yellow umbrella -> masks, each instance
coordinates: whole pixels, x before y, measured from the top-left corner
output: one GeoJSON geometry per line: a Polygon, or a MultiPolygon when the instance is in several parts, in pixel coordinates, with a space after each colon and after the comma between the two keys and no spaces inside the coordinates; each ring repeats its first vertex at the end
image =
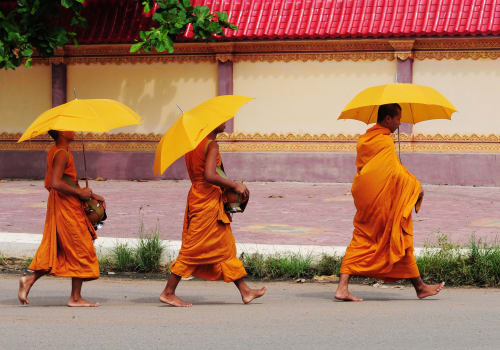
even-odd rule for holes
{"type": "Polygon", "coordinates": [[[367,88],[354,97],[343,109],[338,119],[353,119],[361,121],[367,124],[376,123],[377,119],[378,107],[383,104],[396,103],[400,104],[402,111],[402,122],[414,124],[422,121],[434,119],[451,119],[451,114],[458,111],[443,95],[436,90],[426,86],[402,83],[396,83],[367,88]]]}
{"type": "Polygon", "coordinates": [[[156,149],[154,164],[154,175],[162,174],[173,162],[188,152],[196,148],[201,141],[211,132],[220,125],[233,117],[242,106],[253,99],[249,97],[230,95],[223,95],[208,100],[183,114],[162,137],[156,149]]]}
{"type": "Polygon", "coordinates": [[[50,130],[71,131],[103,132],[124,126],[140,124],[141,117],[131,109],[125,105],[117,101],[109,99],[75,99],[70,102],[63,104],[46,111],[37,117],[33,123],[29,126],[18,141],[18,143],[45,133],[50,130]]]}

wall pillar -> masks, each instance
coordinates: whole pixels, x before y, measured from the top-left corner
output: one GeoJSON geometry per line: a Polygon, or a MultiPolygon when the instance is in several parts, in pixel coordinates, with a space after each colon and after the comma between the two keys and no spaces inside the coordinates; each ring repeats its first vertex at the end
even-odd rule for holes
{"type": "MultiPolygon", "coordinates": [[[[413,63],[413,58],[408,58],[404,60],[397,58],[397,68],[396,81],[399,83],[412,83],[413,63]]],[[[401,123],[400,128],[400,132],[410,134],[413,132],[413,124],[409,123],[401,123]]]]}
{"type": "MultiPolygon", "coordinates": [[[[218,73],[217,96],[226,95],[233,95],[233,63],[231,57],[217,55],[218,73]]],[[[226,122],[226,133],[234,133],[234,118],[233,118],[226,122]]]]}
{"type": "MultiPolygon", "coordinates": [[[[397,63],[396,82],[401,83],[412,83],[413,73],[413,52],[414,40],[392,40],[394,41],[389,41],[390,45],[394,48],[395,52],[395,56],[397,63]]],[[[407,123],[402,123],[399,128],[401,133],[411,134],[413,130],[413,124],[407,123]]]]}
{"type": "Polygon", "coordinates": [[[52,107],[58,106],[67,102],[67,69],[66,64],[63,63],[57,64],[52,63],[52,107]]]}

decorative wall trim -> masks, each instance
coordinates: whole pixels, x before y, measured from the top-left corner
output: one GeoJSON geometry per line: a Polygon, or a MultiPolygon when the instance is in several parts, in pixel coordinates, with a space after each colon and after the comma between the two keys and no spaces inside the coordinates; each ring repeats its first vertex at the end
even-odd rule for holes
{"type": "MultiPolygon", "coordinates": [[[[334,135],[286,134],[249,134],[239,133],[229,134],[225,133],[218,136],[222,152],[355,152],[358,135],[348,135],[338,134],[334,135]]],[[[447,135],[401,134],[401,151],[405,153],[425,152],[434,153],[438,152],[455,153],[500,153],[500,135],[457,135],[447,135]]],[[[159,134],[88,134],[84,135],[86,150],[93,151],[148,152],[154,152],[161,137],[159,134]]],[[[50,137],[43,135],[32,140],[21,143],[16,142],[22,134],[2,133],[0,137],[0,151],[19,151],[48,150],[52,144],[50,137]]],[[[75,150],[80,150],[82,144],[77,139],[71,147],[75,150]]]]}
{"type": "Polygon", "coordinates": [[[415,51],[414,56],[415,59],[419,60],[434,59],[438,60],[449,59],[459,60],[464,59],[471,59],[475,60],[484,59],[490,59],[495,60],[500,58],[500,50],[484,50],[482,51],[415,51]]]}
{"type": "Polygon", "coordinates": [[[256,62],[293,61],[390,60],[397,58],[404,60],[410,58],[421,59],[496,59],[500,58],[500,37],[443,38],[363,39],[264,41],[220,42],[210,43],[175,43],[175,53],[129,53],[130,44],[82,45],[77,48],[71,45],[57,51],[54,57],[46,59],[38,58],[33,58],[33,64],[50,64],[54,63],[79,64],[108,64],[165,63],[206,62],[247,61],[256,62]]]}
{"type": "Polygon", "coordinates": [[[412,52],[415,42],[415,40],[389,40],[389,44],[393,47],[394,51],[395,58],[397,58],[404,61],[405,60],[414,58],[413,57],[413,50],[412,52]]]}

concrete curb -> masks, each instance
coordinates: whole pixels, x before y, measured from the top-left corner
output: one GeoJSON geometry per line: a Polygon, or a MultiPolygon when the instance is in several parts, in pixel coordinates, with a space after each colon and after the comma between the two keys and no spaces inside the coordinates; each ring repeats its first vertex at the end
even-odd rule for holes
{"type": "MultiPolygon", "coordinates": [[[[310,256],[314,259],[320,258],[323,255],[336,255],[341,256],[345,254],[346,246],[326,246],[304,245],[276,245],[252,243],[236,243],[238,255],[242,253],[246,253],[250,254],[257,253],[267,256],[278,254],[299,254],[303,256],[310,256]]],[[[18,233],[0,232],[0,253],[8,257],[24,258],[33,256],[38,248],[42,238],[41,234],[18,233]]],[[[126,243],[130,247],[136,247],[138,242],[137,238],[126,238],[100,237],[95,241],[95,245],[98,255],[104,255],[108,253],[118,244],[126,243]]],[[[176,257],[181,246],[181,241],[175,240],[163,240],[166,249],[162,260],[165,262],[170,261],[176,257]]],[[[415,254],[418,255],[423,251],[423,248],[415,248],[415,254]]]]}

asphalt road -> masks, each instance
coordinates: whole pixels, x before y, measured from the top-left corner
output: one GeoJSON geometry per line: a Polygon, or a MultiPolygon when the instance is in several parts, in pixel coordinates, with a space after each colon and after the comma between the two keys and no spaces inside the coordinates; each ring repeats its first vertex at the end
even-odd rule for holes
{"type": "MultiPolygon", "coordinates": [[[[102,307],[91,309],[75,309],[64,306],[70,290],[70,279],[41,278],[30,294],[31,306],[19,306],[17,300],[17,276],[0,275],[0,349],[72,349],[313,349],[498,349],[500,345],[500,289],[462,289],[446,288],[439,296],[419,301],[411,288],[375,288],[370,286],[354,285],[351,290],[366,300],[361,303],[334,302],[331,296],[337,284],[278,282],[266,283],[269,291],[264,297],[249,305],[243,305],[235,286],[221,282],[182,281],[177,294],[194,304],[189,310],[162,305],[157,298],[164,285],[164,281],[112,279],[105,278],[84,284],[84,296],[102,303],[102,307]]],[[[250,286],[262,286],[263,282],[250,282],[250,286]]]]}

